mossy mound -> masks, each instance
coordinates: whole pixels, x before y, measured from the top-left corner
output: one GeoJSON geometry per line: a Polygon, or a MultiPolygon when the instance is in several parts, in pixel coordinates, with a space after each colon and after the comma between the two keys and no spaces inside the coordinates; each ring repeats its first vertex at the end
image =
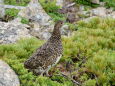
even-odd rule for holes
{"type": "Polygon", "coordinates": [[[111,18],[102,19],[98,18],[94,18],[89,21],[85,22],[86,21],[82,21],[78,22],[78,29],[73,35],[71,38],[64,38],[64,56],[63,60],[69,59],[72,60],[73,64],[80,70],[74,71],[75,75],[77,78],[77,80],[82,82],[83,84],[83,86],[111,86],[115,85],[114,81],[115,73],[114,74],[115,70],[114,68],[115,62],[115,20],[111,18]],[[96,82],[95,85],[90,85],[90,82],[96,82]],[[89,85],[84,85],[87,83],[89,85]],[[92,80],[94,81],[91,81],[92,80]]]}

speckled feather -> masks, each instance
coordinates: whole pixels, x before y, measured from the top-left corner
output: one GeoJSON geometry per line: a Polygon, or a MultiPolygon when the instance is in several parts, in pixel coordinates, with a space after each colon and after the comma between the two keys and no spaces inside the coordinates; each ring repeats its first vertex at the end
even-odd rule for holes
{"type": "Polygon", "coordinates": [[[57,60],[59,60],[59,58],[62,54],[63,50],[62,46],[61,37],[60,30],[59,30],[62,25],[62,21],[58,21],[55,25],[54,27],[54,31],[53,31],[52,35],[49,40],[34,52],[32,56],[29,56],[31,57],[27,60],[26,60],[24,64],[25,68],[29,69],[29,70],[34,72],[34,73],[39,75],[40,74],[45,72],[54,65],[56,64],[57,60]]]}

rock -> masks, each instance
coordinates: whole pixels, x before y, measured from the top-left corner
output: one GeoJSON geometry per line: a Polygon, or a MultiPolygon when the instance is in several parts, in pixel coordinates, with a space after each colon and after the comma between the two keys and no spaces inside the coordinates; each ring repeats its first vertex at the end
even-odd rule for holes
{"type": "Polygon", "coordinates": [[[111,16],[111,17],[115,19],[115,11],[114,11],[110,14],[111,16]]]}
{"type": "Polygon", "coordinates": [[[81,19],[85,18],[90,17],[91,14],[90,11],[79,11],[78,14],[79,18],[80,16],[79,20],[81,17],[81,19]]]}
{"type": "Polygon", "coordinates": [[[7,9],[16,9],[20,10],[26,8],[24,6],[20,6],[8,5],[4,5],[4,8],[7,9]]]}
{"type": "Polygon", "coordinates": [[[15,22],[20,23],[21,22],[21,18],[17,17],[18,18],[15,18],[11,21],[10,22],[14,23],[15,22]]]}
{"type": "Polygon", "coordinates": [[[98,4],[102,7],[104,7],[106,3],[107,2],[101,2],[98,4]]]}
{"type": "Polygon", "coordinates": [[[81,5],[80,7],[79,5],[79,11],[77,11],[78,16],[81,18],[90,16],[89,12],[90,14],[90,12],[86,10],[85,11],[85,7],[81,5]]]}
{"type": "Polygon", "coordinates": [[[51,31],[49,30],[50,31],[45,30],[47,31],[42,31],[42,29],[34,28],[34,31],[33,28],[30,29],[30,34],[33,36],[38,38],[42,40],[48,40],[51,36],[52,29],[51,31]]]}
{"type": "Polygon", "coordinates": [[[59,6],[63,7],[64,3],[64,0],[56,0],[56,5],[59,6]]]}
{"type": "Polygon", "coordinates": [[[75,3],[71,3],[67,4],[67,5],[62,7],[58,12],[61,14],[65,14],[66,16],[66,21],[70,23],[74,23],[75,22],[77,18],[76,13],[78,9],[76,8],[75,3]]]}
{"type": "Polygon", "coordinates": [[[40,33],[40,36],[39,36],[41,39],[49,39],[51,37],[51,33],[48,32],[42,32],[42,33],[40,33]],[[41,35],[42,35],[42,36],[41,35]],[[40,36],[41,36],[41,37],[40,36]]]}
{"type": "Polygon", "coordinates": [[[48,37],[42,35],[45,35],[40,33],[46,33],[46,31],[49,35],[49,31],[52,31],[54,26],[53,20],[51,18],[44,10],[38,1],[39,0],[31,0],[31,2],[26,6],[28,7],[26,7],[20,11],[18,15],[22,17],[24,17],[30,20],[31,22],[32,27],[31,32],[31,34],[39,38],[47,40],[48,37]]]}
{"type": "Polygon", "coordinates": [[[106,8],[102,7],[98,7],[98,8],[91,10],[92,17],[93,16],[98,16],[103,17],[107,16],[107,12],[106,8]]]}
{"type": "Polygon", "coordinates": [[[0,0],[0,18],[3,18],[5,15],[5,11],[4,4],[4,0],[0,0]]]}
{"type": "Polygon", "coordinates": [[[76,20],[76,14],[74,13],[68,12],[66,21],[70,23],[74,23],[76,20]]]}
{"type": "Polygon", "coordinates": [[[0,22],[0,44],[3,44],[14,43],[21,38],[29,38],[32,36],[29,34],[29,30],[27,29],[29,26],[23,24],[13,21],[11,22],[6,23],[4,22],[0,22]]]}
{"type": "Polygon", "coordinates": [[[4,4],[4,0],[0,0],[0,4],[4,4]]]}
{"type": "Polygon", "coordinates": [[[14,71],[9,67],[9,65],[4,62],[5,61],[0,60],[0,86],[20,86],[20,83],[18,77],[14,71]]]}
{"type": "Polygon", "coordinates": [[[79,6],[79,11],[84,11],[85,9],[86,8],[82,5],[79,6]]]}
{"type": "Polygon", "coordinates": [[[110,14],[115,10],[112,8],[108,9],[105,10],[107,10],[107,14],[110,14]]]}
{"type": "Polygon", "coordinates": [[[99,0],[93,0],[90,2],[97,4],[101,3],[100,2],[99,0]]]}
{"type": "Polygon", "coordinates": [[[71,32],[68,25],[66,24],[62,26],[61,30],[61,34],[66,36],[70,36],[71,34],[71,32]]]}
{"type": "Polygon", "coordinates": [[[110,17],[115,18],[115,10],[114,12],[113,8],[107,9],[103,7],[99,7],[90,11],[91,12],[91,16],[95,16],[104,17],[110,17]]]}

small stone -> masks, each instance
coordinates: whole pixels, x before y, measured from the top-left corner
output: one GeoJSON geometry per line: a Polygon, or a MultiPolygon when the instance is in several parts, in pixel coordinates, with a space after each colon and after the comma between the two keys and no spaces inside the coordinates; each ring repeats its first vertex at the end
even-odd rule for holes
{"type": "Polygon", "coordinates": [[[100,2],[100,4],[99,2],[100,6],[104,7],[106,2],[100,2]]]}
{"type": "Polygon", "coordinates": [[[63,7],[64,3],[64,0],[56,0],[56,5],[59,6],[63,7]]]}
{"type": "Polygon", "coordinates": [[[44,32],[40,34],[43,34],[43,38],[41,39],[49,39],[51,36],[52,35],[48,32],[44,32]]]}
{"type": "Polygon", "coordinates": [[[69,29],[69,26],[66,24],[62,26],[61,29],[61,34],[66,36],[70,36],[71,32],[69,29]]]}
{"type": "Polygon", "coordinates": [[[80,11],[84,11],[85,9],[85,7],[81,5],[79,8],[80,11]]]}
{"type": "Polygon", "coordinates": [[[106,8],[102,7],[98,7],[98,8],[92,10],[91,12],[92,16],[96,16],[105,17],[107,15],[107,11],[106,8]]]}
{"type": "Polygon", "coordinates": [[[100,2],[99,0],[93,0],[90,2],[97,4],[101,3],[100,2]]]}
{"type": "Polygon", "coordinates": [[[111,17],[115,19],[115,11],[111,13],[111,17]]]}

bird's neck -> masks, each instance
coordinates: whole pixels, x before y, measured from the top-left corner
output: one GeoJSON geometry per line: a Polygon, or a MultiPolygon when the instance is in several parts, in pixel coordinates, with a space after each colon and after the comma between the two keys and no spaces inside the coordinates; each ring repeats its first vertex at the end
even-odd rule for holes
{"type": "Polygon", "coordinates": [[[55,41],[61,40],[61,38],[60,27],[58,26],[54,26],[54,28],[51,38],[50,36],[50,40],[55,41]]]}

